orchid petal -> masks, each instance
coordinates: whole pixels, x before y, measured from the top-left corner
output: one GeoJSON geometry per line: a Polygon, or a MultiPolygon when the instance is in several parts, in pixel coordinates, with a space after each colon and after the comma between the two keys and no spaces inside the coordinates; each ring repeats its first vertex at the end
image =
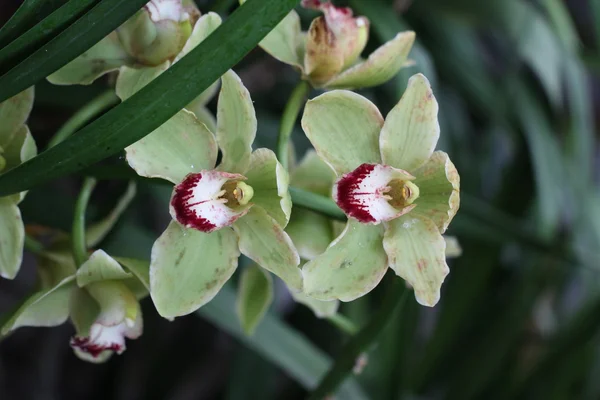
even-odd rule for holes
{"type": "Polygon", "coordinates": [[[331,195],[331,191],[335,180],[335,174],[331,167],[324,162],[317,154],[314,150],[308,150],[301,161],[291,174],[290,180],[294,186],[302,189],[328,197],[331,195]]]}
{"type": "Polygon", "coordinates": [[[203,41],[221,25],[222,21],[220,16],[214,12],[210,12],[201,16],[195,24],[191,34],[180,53],[176,57],[174,62],[177,62],[195,48],[199,44],[203,41]]]}
{"type": "Polygon", "coordinates": [[[309,308],[314,313],[317,318],[327,318],[332,316],[336,314],[339,307],[339,300],[327,301],[321,301],[306,295],[305,293],[291,291],[290,293],[293,298],[296,302],[301,304],[309,308]]]}
{"type": "Polygon", "coordinates": [[[7,145],[12,141],[14,136],[26,121],[28,118],[33,106],[34,96],[34,90],[32,86],[22,92],[0,103],[0,121],[2,122],[0,125],[0,148],[6,149],[7,145]]]}
{"type": "Polygon", "coordinates": [[[120,264],[106,253],[106,252],[100,249],[91,254],[89,258],[81,266],[77,271],[77,283],[79,287],[83,287],[92,283],[108,280],[124,280],[132,277],[132,275],[123,270],[120,264]]]}
{"type": "MultiPolygon", "coordinates": [[[[4,159],[6,163],[5,170],[13,168],[34,157],[37,153],[37,147],[27,125],[21,125],[21,127],[13,134],[11,139],[3,149],[5,151],[0,154],[4,159]]],[[[13,199],[16,203],[20,203],[24,198],[27,192],[25,191],[6,197],[13,199]]]]}
{"type": "Polygon", "coordinates": [[[247,335],[251,335],[255,330],[266,313],[273,300],[273,284],[272,279],[269,273],[255,265],[244,269],[241,275],[238,290],[236,309],[242,328],[247,335]]]}
{"type": "Polygon", "coordinates": [[[296,208],[293,212],[289,223],[286,228],[286,230],[298,252],[301,258],[307,260],[312,260],[325,251],[334,238],[332,226],[330,219],[320,214],[301,208],[296,208]]]}
{"type": "Polygon", "coordinates": [[[239,252],[237,235],[230,229],[222,229],[209,234],[196,230],[183,227],[175,222],[171,222],[168,227],[154,244],[152,249],[150,271],[150,282],[151,296],[158,313],[165,318],[172,318],[188,314],[196,310],[211,300],[232,275],[237,267],[239,252]]]}
{"type": "Polygon", "coordinates": [[[0,198],[0,276],[6,279],[14,279],[21,267],[25,233],[20,211],[12,197],[0,198]]]}
{"type": "Polygon", "coordinates": [[[416,298],[419,303],[426,306],[432,307],[439,301],[441,285],[449,271],[445,256],[445,242],[436,225],[430,220],[426,218],[415,218],[412,213],[389,222],[386,228],[383,245],[388,256],[390,267],[409,284],[414,288],[416,298]]]}
{"type": "Polygon", "coordinates": [[[302,126],[306,135],[313,145],[321,158],[335,170],[337,174],[342,174],[353,170],[363,163],[372,163],[377,164],[381,162],[379,147],[379,134],[384,122],[383,118],[375,105],[367,99],[353,92],[336,90],[321,95],[307,102],[302,120],[302,126]]]}
{"type": "Polygon", "coordinates": [[[304,281],[304,293],[313,298],[324,301],[329,301],[337,299],[344,301],[351,301],[364,295],[372,290],[381,280],[387,270],[388,265],[387,256],[382,246],[383,226],[366,225],[353,220],[349,220],[342,234],[332,242],[327,250],[322,254],[306,264],[302,270],[304,281]]]}

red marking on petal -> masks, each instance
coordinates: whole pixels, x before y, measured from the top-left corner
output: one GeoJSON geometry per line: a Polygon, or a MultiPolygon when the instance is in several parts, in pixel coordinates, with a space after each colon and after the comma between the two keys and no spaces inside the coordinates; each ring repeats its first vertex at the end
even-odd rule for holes
{"type": "Polygon", "coordinates": [[[92,357],[96,358],[104,351],[108,350],[113,351],[117,353],[121,353],[123,351],[123,347],[119,344],[113,343],[107,346],[101,346],[95,343],[91,342],[89,337],[73,337],[70,342],[70,345],[77,348],[83,352],[90,354],[92,357]]]}
{"type": "Polygon", "coordinates": [[[364,223],[371,223],[377,221],[369,212],[365,205],[360,202],[356,195],[361,193],[356,192],[358,189],[361,182],[373,171],[376,166],[375,164],[365,164],[367,163],[361,165],[351,172],[343,176],[337,183],[337,195],[336,202],[341,209],[348,215],[364,223]]]}
{"type": "Polygon", "coordinates": [[[176,185],[171,201],[171,206],[173,207],[177,221],[184,226],[193,228],[207,233],[216,229],[216,225],[204,218],[197,215],[191,207],[193,204],[188,203],[193,196],[193,190],[202,178],[202,173],[194,173],[186,176],[186,177],[180,184],[176,185]]]}

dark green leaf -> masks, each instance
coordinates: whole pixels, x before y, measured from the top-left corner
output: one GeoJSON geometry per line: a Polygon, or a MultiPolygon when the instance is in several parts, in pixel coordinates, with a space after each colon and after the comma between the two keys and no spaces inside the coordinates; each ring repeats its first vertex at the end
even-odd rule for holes
{"type": "Polygon", "coordinates": [[[25,0],[18,10],[0,30],[0,48],[1,48],[31,28],[66,2],[66,0],[25,0]]]}
{"type": "Polygon", "coordinates": [[[268,0],[250,0],[232,14],[230,18],[194,50],[142,90],[68,139],[0,177],[0,195],[17,192],[62,175],[79,170],[118,152],[151,132],[180,110],[236,63],[247,53],[297,4],[299,0],[284,0],[274,3],[268,0]]]}

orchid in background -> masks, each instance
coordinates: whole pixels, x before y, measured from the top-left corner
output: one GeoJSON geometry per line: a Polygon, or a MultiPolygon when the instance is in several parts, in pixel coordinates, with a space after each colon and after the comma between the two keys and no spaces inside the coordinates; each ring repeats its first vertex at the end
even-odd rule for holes
{"type": "MultiPolygon", "coordinates": [[[[183,110],[149,135],[126,149],[128,163],[140,176],[164,178],[175,184],[170,204],[171,223],[155,243],[152,249],[150,270],[150,292],[156,308],[163,317],[171,318],[191,313],[213,298],[236,270],[240,253],[252,259],[261,267],[279,276],[293,290],[300,291],[302,287],[299,256],[289,237],[283,230],[290,218],[291,200],[288,191],[288,174],[278,161],[274,153],[267,149],[259,149],[253,152],[251,146],[256,135],[257,123],[254,108],[249,94],[239,78],[232,70],[222,76],[222,86],[218,103],[216,136],[190,112],[183,110]],[[222,153],[222,162],[216,166],[218,147],[222,153]]],[[[117,86],[118,93],[133,93],[148,82],[131,78],[129,86],[117,86]]]]}
{"type": "Polygon", "coordinates": [[[424,305],[433,306],[439,301],[441,284],[449,271],[445,258],[446,243],[442,235],[459,208],[459,175],[446,153],[434,150],[439,137],[438,106],[427,79],[421,73],[410,78],[406,92],[384,120],[376,106],[364,97],[348,91],[331,91],[308,102],[302,119],[302,127],[321,158],[331,166],[338,177],[333,189],[333,198],[350,219],[342,234],[334,240],[326,251],[306,264],[303,269],[304,289],[306,294],[317,299],[351,301],[369,292],[379,283],[389,266],[413,287],[417,301],[424,305]]]}
{"type": "MultiPolygon", "coordinates": [[[[24,91],[0,104],[0,173],[4,172],[19,165],[33,157],[37,154],[37,147],[26,123],[33,106],[34,96],[34,88],[32,87],[24,91]]],[[[21,266],[25,236],[24,227],[18,205],[25,197],[26,191],[6,197],[0,197],[0,276],[7,279],[14,279],[21,266]]]]}
{"type": "Polygon", "coordinates": [[[374,51],[365,61],[360,56],[368,41],[369,35],[369,20],[365,17],[353,17],[352,9],[336,7],[329,1],[322,3],[318,0],[303,0],[302,6],[321,11],[324,15],[313,19],[308,32],[301,32],[299,15],[294,10],[271,32],[260,42],[260,46],[273,57],[296,68],[302,75],[302,79],[309,81],[315,87],[332,89],[337,88],[353,89],[379,85],[389,80],[403,67],[412,64],[407,58],[415,39],[415,33],[411,31],[398,33],[395,37],[374,51]]]}

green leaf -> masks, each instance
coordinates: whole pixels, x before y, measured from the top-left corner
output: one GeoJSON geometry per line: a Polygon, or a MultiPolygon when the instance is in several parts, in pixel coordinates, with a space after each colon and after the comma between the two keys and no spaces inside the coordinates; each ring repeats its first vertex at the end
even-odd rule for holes
{"type": "MultiPolygon", "coordinates": [[[[200,315],[231,335],[266,359],[278,366],[288,375],[297,381],[306,389],[313,389],[332,363],[331,359],[321,350],[315,346],[303,335],[273,315],[267,313],[253,335],[249,336],[244,333],[235,314],[236,295],[234,290],[226,285],[214,300],[198,311],[200,315]]],[[[369,398],[353,377],[349,377],[338,392],[341,399],[348,400],[365,400],[369,398]]]]}
{"type": "Polygon", "coordinates": [[[135,196],[136,192],[136,182],[130,181],[124,194],[119,198],[117,203],[107,216],[100,221],[93,224],[87,227],[85,236],[88,248],[92,248],[99,244],[113,228],[122,214],[124,212],[135,196]]]}
{"type": "Polygon", "coordinates": [[[256,116],[251,97],[241,80],[234,72],[230,70],[222,76],[222,84],[218,102],[217,121],[217,140],[224,157],[218,168],[223,171],[234,173],[244,173],[248,167],[252,150],[252,144],[256,135],[257,125],[256,116]]]}
{"type": "MultiPolygon", "coordinates": [[[[301,70],[303,69],[303,61],[299,54],[298,49],[303,39],[301,32],[300,18],[296,11],[292,10],[260,43],[260,47],[276,59],[280,61],[293,66],[301,70]]],[[[244,4],[246,0],[240,0],[240,4],[244,4]]]]}
{"type": "Polygon", "coordinates": [[[73,283],[74,275],[61,281],[55,286],[35,293],[29,297],[23,302],[2,327],[0,334],[3,336],[16,329],[23,326],[46,327],[56,326],[65,322],[69,315],[69,302],[70,294],[74,286],[73,283]]]}
{"type": "Polygon", "coordinates": [[[438,110],[438,104],[432,92],[429,82],[423,74],[417,74],[410,78],[406,91],[399,102],[390,112],[387,116],[380,137],[380,144],[383,163],[412,173],[417,168],[424,164],[432,154],[439,138],[440,130],[437,118],[438,110]]]}
{"type": "Polygon", "coordinates": [[[30,86],[30,88],[1,103],[0,104],[0,148],[5,149],[15,133],[19,130],[26,121],[32,109],[34,98],[34,88],[30,86]]]}
{"type": "Polygon", "coordinates": [[[6,279],[14,279],[20,269],[22,260],[25,233],[20,211],[13,198],[0,198],[0,276],[6,279]]]}
{"type": "Polygon", "coordinates": [[[254,192],[251,202],[261,207],[272,217],[273,217],[282,228],[286,226],[290,219],[292,204],[290,195],[288,191],[289,179],[289,175],[278,161],[274,152],[268,149],[261,148],[252,153],[248,170],[244,175],[248,178],[246,183],[252,187],[254,192]]]}
{"type": "Polygon", "coordinates": [[[4,72],[13,67],[19,62],[66,29],[70,25],[97,4],[101,0],[80,0],[73,2],[68,2],[52,13],[26,32],[21,35],[5,47],[0,49],[0,71],[4,72]]]}
{"type": "MultiPolygon", "coordinates": [[[[135,142],[154,130],[176,113],[207,88],[256,45],[264,35],[288,13],[299,0],[282,0],[275,3],[268,0],[249,0],[248,3],[238,9],[211,35],[185,57],[141,91],[90,124],[68,139],[25,164],[0,177],[0,196],[21,191],[56,177],[84,168],[120,151],[125,147],[135,142]]],[[[128,0],[127,7],[131,6],[128,0]]]]}
{"type": "Polygon", "coordinates": [[[233,274],[237,266],[239,254],[236,235],[231,229],[225,228],[208,234],[195,230],[183,227],[173,220],[153,245],[150,269],[150,282],[151,296],[158,313],[165,318],[173,318],[191,313],[210,301],[233,274]]]}
{"type": "Polygon", "coordinates": [[[396,75],[401,68],[407,65],[407,58],[415,39],[415,33],[411,31],[398,33],[393,39],[385,43],[371,54],[368,59],[344,71],[326,83],[324,87],[331,88],[361,88],[375,86],[385,83],[396,75]]]}
{"type": "Polygon", "coordinates": [[[57,85],[71,85],[75,84],[88,85],[92,83],[101,76],[109,72],[114,71],[125,65],[131,63],[132,59],[122,46],[116,32],[111,32],[99,42],[70,62],[48,76],[47,79],[50,83],[57,85]]]}
{"type": "Polygon", "coordinates": [[[460,202],[460,178],[456,169],[446,153],[437,150],[426,163],[414,172],[416,177],[413,182],[419,188],[420,194],[413,204],[417,205],[410,215],[414,216],[416,215],[423,216],[433,221],[443,234],[458,210],[460,202]]]}
{"type": "Polygon", "coordinates": [[[152,178],[156,177],[168,180],[176,184],[182,181],[187,174],[205,169],[213,169],[217,158],[217,145],[213,134],[198,120],[194,114],[186,110],[182,110],[150,134],[132,145],[126,148],[126,157],[129,164],[139,175],[152,178]]]}
{"type": "Polygon", "coordinates": [[[239,248],[242,253],[262,267],[278,276],[293,290],[302,290],[302,278],[299,266],[300,261],[299,256],[289,236],[284,232],[282,227],[264,210],[259,206],[253,206],[248,213],[236,221],[233,226],[239,237],[239,248]]]}
{"type": "Polygon", "coordinates": [[[319,157],[315,151],[311,149],[305,155],[302,160],[298,165],[291,173],[290,181],[295,186],[302,189],[328,197],[331,196],[332,188],[335,181],[335,174],[331,168],[319,157]]]}
{"type": "Polygon", "coordinates": [[[302,126],[306,135],[313,145],[320,157],[334,169],[339,175],[353,170],[363,163],[380,163],[379,136],[384,120],[376,106],[366,98],[352,92],[337,90],[321,95],[307,102],[302,119],[302,126]]]}
{"type": "Polygon", "coordinates": [[[413,287],[417,301],[423,305],[433,307],[439,301],[441,285],[449,271],[446,263],[445,252],[446,244],[435,223],[427,218],[416,218],[410,213],[389,222],[384,235],[383,245],[388,256],[390,267],[402,278],[413,287]]]}
{"type": "Polygon", "coordinates": [[[0,29],[0,49],[21,35],[41,21],[66,2],[68,0],[25,0],[8,21],[0,29]]]}
{"type": "Polygon", "coordinates": [[[387,257],[382,244],[383,236],[383,227],[379,225],[369,225],[360,223],[354,220],[349,220],[342,234],[332,242],[329,248],[322,254],[306,264],[302,270],[304,281],[304,293],[319,300],[328,301],[338,299],[345,301],[351,301],[364,295],[374,289],[384,276],[388,266],[387,257]]]}
{"type": "Polygon", "coordinates": [[[294,208],[292,216],[286,230],[298,252],[301,259],[310,260],[325,252],[328,246],[334,239],[332,224],[331,220],[324,216],[308,210],[300,208],[294,208]]]}
{"type": "Polygon", "coordinates": [[[254,264],[243,271],[240,278],[236,308],[237,314],[239,316],[241,325],[246,334],[251,335],[255,330],[266,313],[273,300],[273,283],[270,274],[254,264]]]}
{"type": "Polygon", "coordinates": [[[0,102],[35,84],[47,76],[51,74],[90,48],[118,27],[145,4],[146,0],[103,0],[92,9],[49,42],[43,46],[18,65],[0,77],[0,102]]]}
{"type": "Polygon", "coordinates": [[[96,250],[89,258],[86,262],[83,263],[77,271],[76,277],[78,286],[83,287],[92,283],[110,280],[124,280],[132,277],[132,275],[123,270],[123,269],[119,263],[102,250],[96,250]]]}

